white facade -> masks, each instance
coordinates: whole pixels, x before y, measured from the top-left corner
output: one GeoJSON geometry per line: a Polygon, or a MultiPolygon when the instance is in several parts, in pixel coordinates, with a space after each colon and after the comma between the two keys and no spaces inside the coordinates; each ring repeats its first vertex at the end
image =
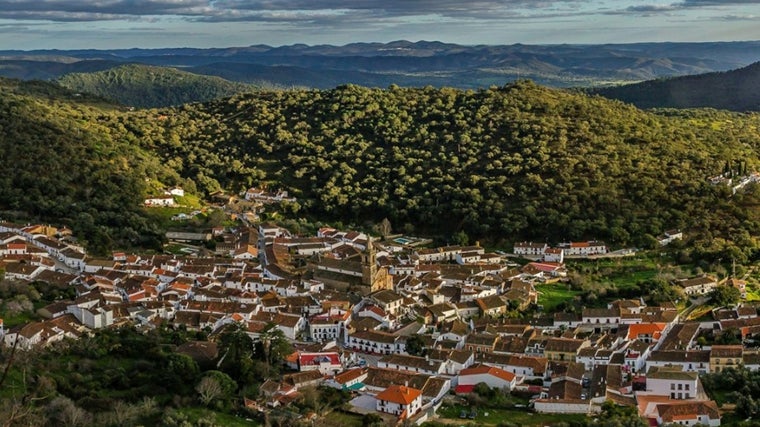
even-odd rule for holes
{"type": "Polygon", "coordinates": [[[513,248],[513,253],[516,255],[541,256],[548,249],[548,245],[545,243],[521,242],[515,244],[513,248]]]}
{"type": "Polygon", "coordinates": [[[576,401],[571,402],[547,399],[539,399],[534,402],[534,408],[537,413],[555,413],[578,414],[586,414],[590,412],[598,412],[601,410],[601,406],[591,406],[588,402],[576,401]]]}
{"type": "Polygon", "coordinates": [[[516,376],[513,374],[495,367],[488,367],[493,372],[483,372],[478,368],[470,368],[461,372],[458,378],[458,385],[476,385],[480,383],[484,383],[492,388],[512,390],[516,384],[516,376]],[[502,375],[493,374],[495,370],[501,371],[502,375]],[[471,370],[475,371],[475,373],[466,373],[471,370]]]}
{"type": "Polygon", "coordinates": [[[377,402],[377,411],[399,416],[405,413],[414,415],[418,411],[419,411],[422,405],[422,400],[420,395],[418,398],[414,400],[411,404],[407,405],[378,399],[377,402]]]}
{"type": "Polygon", "coordinates": [[[564,250],[566,256],[584,256],[602,254],[607,253],[607,247],[603,242],[591,241],[586,242],[575,242],[559,244],[564,250]]]}
{"type": "Polygon", "coordinates": [[[663,396],[670,396],[671,399],[683,400],[684,399],[692,399],[697,397],[699,382],[698,375],[693,372],[689,372],[679,371],[678,368],[666,367],[668,368],[654,368],[648,372],[646,382],[646,392],[641,394],[649,394],[663,396]]]}
{"type": "Polygon", "coordinates": [[[327,321],[313,321],[309,323],[309,330],[310,336],[314,341],[321,342],[334,340],[338,340],[342,327],[342,322],[326,320],[327,321]]]}

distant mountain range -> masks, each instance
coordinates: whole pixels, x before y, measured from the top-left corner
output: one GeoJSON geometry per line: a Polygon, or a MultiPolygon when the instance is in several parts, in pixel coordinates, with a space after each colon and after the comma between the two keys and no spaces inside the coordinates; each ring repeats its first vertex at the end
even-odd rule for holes
{"type": "Polygon", "coordinates": [[[726,72],[719,72],[654,80],[622,86],[593,89],[590,92],[633,104],[640,108],[690,108],[707,107],[737,111],[760,110],[760,61],[746,67],[726,72]]]}
{"type": "Polygon", "coordinates": [[[127,63],[172,67],[199,74],[213,75],[240,82],[262,85],[329,88],[348,83],[373,87],[394,84],[402,86],[450,86],[462,88],[473,88],[501,85],[519,78],[528,78],[542,84],[559,87],[604,85],[684,75],[723,71],[743,67],[760,59],[760,42],[690,43],[650,43],[607,45],[534,45],[466,46],[436,42],[419,42],[397,41],[389,43],[358,43],[341,46],[319,45],[315,46],[299,45],[276,47],[261,45],[245,47],[210,49],[168,49],[0,51],[0,76],[24,79],[54,80],[65,74],[102,71],[127,63]]]}

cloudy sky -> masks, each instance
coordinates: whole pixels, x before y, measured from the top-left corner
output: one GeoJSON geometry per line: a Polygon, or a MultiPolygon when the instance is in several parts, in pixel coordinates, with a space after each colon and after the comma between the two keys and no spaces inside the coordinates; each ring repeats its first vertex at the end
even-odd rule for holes
{"type": "Polygon", "coordinates": [[[652,41],[711,41],[760,40],[760,0],[365,0],[0,0],[0,49],[46,49],[160,47],[223,47],[259,44],[282,45],[297,43],[316,44],[345,44],[358,41],[433,40],[465,44],[493,44],[618,43],[652,41]]]}

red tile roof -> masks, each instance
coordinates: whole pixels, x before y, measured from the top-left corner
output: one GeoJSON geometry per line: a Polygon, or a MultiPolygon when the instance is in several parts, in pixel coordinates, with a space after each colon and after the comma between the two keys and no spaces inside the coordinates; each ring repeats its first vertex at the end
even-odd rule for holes
{"type": "Polygon", "coordinates": [[[504,370],[497,367],[483,365],[473,367],[461,370],[459,375],[462,376],[473,375],[488,374],[506,381],[509,382],[513,381],[515,379],[515,375],[510,372],[504,370]]]}
{"type": "Polygon", "coordinates": [[[455,389],[455,393],[458,394],[468,394],[473,392],[475,385],[457,385],[455,389]]]}
{"type": "Polygon", "coordinates": [[[379,400],[387,401],[404,405],[409,405],[422,394],[421,390],[399,385],[392,385],[381,392],[377,394],[376,398],[379,400]]]}

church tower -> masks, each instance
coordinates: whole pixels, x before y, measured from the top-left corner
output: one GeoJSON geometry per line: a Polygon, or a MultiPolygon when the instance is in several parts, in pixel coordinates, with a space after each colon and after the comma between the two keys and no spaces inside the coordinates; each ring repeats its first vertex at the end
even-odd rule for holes
{"type": "Polygon", "coordinates": [[[365,286],[372,286],[375,280],[377,273],[377,267],[376,252],[372,237],[368,236],[367,248],[361,253],[362,275],[362,284],[365,286]]]}

